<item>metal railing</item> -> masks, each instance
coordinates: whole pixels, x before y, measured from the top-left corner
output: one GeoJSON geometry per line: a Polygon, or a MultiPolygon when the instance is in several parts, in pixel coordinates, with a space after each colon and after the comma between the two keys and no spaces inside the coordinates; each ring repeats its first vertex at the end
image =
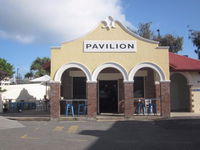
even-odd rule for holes
{"type": "Polygon", "coordinates": [[[5,106],[8,110],[8,112],[21,112],[27,110],[43,111],[48,111],[50,107],[49,101],[39,100],[35,101],[29,101],[31,102],[23,101],[13,101],[15,102],[10,101],[6,103],[4,103],[4,108],[5,106]]]}
{"type": "MultiPolygon", "coordinates": [[[[129,99],[133,102],[133,108],[134,112],[133,115],[160,115],[160,98],[131,98],[133,99],[129,99]]],[[[88,114],[87,113],[87,107],[88,107],[87,103],[87,99],[63,99],[59,102],[61,102],[61,114],[66,114],[66,105],[68,104],[72,104],[74,111],[75,116],[76,114],[79,115],[79,108],[80,104],[83,104],[85,106],[85,110],[84,115],[88,114]]]]}
{"type": "Polygon", "coordinates": [[[8,104],[8,108],[9,112],[20,112],[26,110],[31,110],[36,108],[36,106],[35,102],[9,102],[8,104]]]}

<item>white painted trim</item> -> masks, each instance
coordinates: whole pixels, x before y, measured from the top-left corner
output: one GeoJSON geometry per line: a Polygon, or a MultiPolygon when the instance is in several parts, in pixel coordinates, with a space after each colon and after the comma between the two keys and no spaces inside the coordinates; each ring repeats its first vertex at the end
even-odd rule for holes
{"type": "Polygon", "coordinates": [[[97,81],[87,81],[87,83],[97,83],[97,81]]]}
{"type": "Polygon", "coordinates": [[[123,81],[123,83],[134,83],[134,80],[130,81],[123,81]]]}
{"type": "Polygon", "coordinates": [[[158,74],[160,78],[160,80],[161,82],[166,80],[166,77],[164,73],[161,68],[157,65],[149,62],[145,62],[138,64],[130,71],[129,76],[129,81],[134,81],[134,77],[137,71],[141,69],[142,68],[150,68],[156,71],[158,74]]]}
{"type": "Polygon", "coordinates": [[[126,70],[120,65],[116,63],[112,62],[108,62],[110,63],[106,63],[101,65],[96,68],[92,74],[92,80],[93,82],[97,82],[97,78],[100,72],[104,69],[109,68],[113,68],[118,70],[122,75],[125,82],[128,81],[128,74],[126,70]]]}
{"type": "Polygon", "coordinates": [[[54,84],[55,83],[59,83],[60,84],[62,82],[58,81],[51,80],[47,83],[54,84]]]}
{"type": "Polygon", "coordinates": [[[162,81],[159,82],[163,83],[172,82],[170,81],[172,80],[166,80],[162,81]]]}
{"type": "MultiPolygon", "coordinates": [[[[159,42],[157,41],[152,40],[144,38],[131,31],[119,21],[113,19],[112,24],[115,24],[117,23],[123,30],[132,36],[138,39],[146,42],[155,44],[159,44],[159,42]]],[[[101,27],[103,28],[107,28],[105,26],[106,21],[104,20],[102,21],[96,25],[94,25],[94,28],[90,31],[86,33],[79,37],[76,37],[75,39],[64,42],[61,42],[61,44],[69,43],[74,41],[79,40],[84,37],[88,35],[94,31],[95,31],[97,27],[101,24],[105,25],[101,27]]],[[[110,30],[114,28],[116,28],[115,25],[114,26],[112,25],[112,28],[111,26],[110,30]]]]}
{"type": "Polygon", "coordinates": [[[159,81],[155,81],[155,85],[159,85],[161,83],[159,81]]]}
{"type": "Polygon", "coordinates": [[[144,38],[131,31],[120,22],[116,20],[115,23],[117,23],[123,30],[124,28],[124,31],[128,33],[134,37],[139,39],[140,40],[150,43],[156,44],[160,44],[158,43],[160,42],[152,40],[144,38]]]}
{"type": "Polygon", "coordinates": [[[56,73],[54,79],[56,81],[57,81],[61,82],[61,78],[63,73],[68,69],[73,68],[77,68],[81,70],[85,73],[87,79],[87,83],[89,81],[91,81],[91,74],[87,68],[83,65],[79,63],[69,63],[67,64],[66,64],[60,67],[56,73]]]}

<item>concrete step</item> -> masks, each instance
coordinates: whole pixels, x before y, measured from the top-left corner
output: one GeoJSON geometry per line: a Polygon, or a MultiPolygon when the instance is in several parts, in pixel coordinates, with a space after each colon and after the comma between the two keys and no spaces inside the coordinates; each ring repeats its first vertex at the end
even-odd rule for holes
{"type": "Polygon", "coordinates": [[[121,121],[125,120],[125,117],[123,116],[97,116],[96,119],[98,121],[121,121]]]}

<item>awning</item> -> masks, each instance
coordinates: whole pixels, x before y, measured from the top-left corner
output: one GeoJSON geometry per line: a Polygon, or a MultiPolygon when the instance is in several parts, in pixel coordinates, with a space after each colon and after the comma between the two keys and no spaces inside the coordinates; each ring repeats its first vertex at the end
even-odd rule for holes
{"type": "Polygon", "coordinates": [[[46,82],[50,81],[50,76],[46,75],[43,76],[38,78],[36,78],[32,80],[29,81],[32,82],[36,82],[37,83],[42,82],[46,82]]]}

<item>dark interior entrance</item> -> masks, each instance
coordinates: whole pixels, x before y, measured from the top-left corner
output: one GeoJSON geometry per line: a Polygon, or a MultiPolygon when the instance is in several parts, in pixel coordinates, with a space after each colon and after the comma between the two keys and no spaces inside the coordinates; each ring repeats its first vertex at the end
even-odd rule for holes
{"type": "Polygon", "coordinates": [[[118,111],[118,84],[117,80],[114,80],[110,81],[99,81],[99,112],[102,113],[117,113],[118,111]]]}

